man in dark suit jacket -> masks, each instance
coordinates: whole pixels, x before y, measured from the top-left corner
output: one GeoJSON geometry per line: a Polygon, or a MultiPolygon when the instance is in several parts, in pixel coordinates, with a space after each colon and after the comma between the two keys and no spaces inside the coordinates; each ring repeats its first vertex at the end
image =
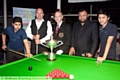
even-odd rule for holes
{"type": "Polygon", "coordinates": [[[68,24],[62,21],[63,17],[62,12],[58,11],[57,11],[55,13],[55,18],[56,24],[53,28],[53,36],[55,40],[58,40],[63,42],[63,45],[60,46],[54,49],[54,52],[58,54],[67,53],[69,52],[70,45],[71,31],[71,26],[68,24]]]}
{"type": "Polygon", "coordinates": [[[98,41],[98,28],[96,24],[91,22],[88,20],[87,21],[88,15],[88,14],[86,10],[82,9],[83,10],[80,10],[78,14],[79,16],[79,21],[76,22],[73,27],[72,41],[72,45],[69,52],[69,55],[73,55],[74,54],[78,56],[82,56],[93,57],[93,56],[96,52],[98,41]]]}

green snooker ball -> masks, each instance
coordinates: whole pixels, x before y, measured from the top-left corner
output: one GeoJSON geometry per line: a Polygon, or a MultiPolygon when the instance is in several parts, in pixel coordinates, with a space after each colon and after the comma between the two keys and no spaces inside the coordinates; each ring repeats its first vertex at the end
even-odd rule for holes
{"type": "Polygon", "coordinates": [[[32,70],[32,66],[29,66],[28,69],[29,70],[31,71],[32,70]]]}

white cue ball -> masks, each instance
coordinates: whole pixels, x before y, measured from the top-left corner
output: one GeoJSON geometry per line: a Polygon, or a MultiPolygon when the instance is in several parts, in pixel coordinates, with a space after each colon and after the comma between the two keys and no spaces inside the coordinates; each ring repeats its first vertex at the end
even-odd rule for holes
{"type": "Polygon", "coordinates": [[[74,75],[70,75],[69,77],[71,80],[74,79],[74,75]]]}

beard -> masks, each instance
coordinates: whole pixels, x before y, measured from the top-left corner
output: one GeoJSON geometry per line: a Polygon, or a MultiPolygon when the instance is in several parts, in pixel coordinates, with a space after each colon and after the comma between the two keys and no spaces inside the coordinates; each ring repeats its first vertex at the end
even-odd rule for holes
{"type": "Polygon", "coordinates": [[[85,21],[80,21],[80,23],[85,23],[85,21]]]}
{"type": "Polygon", "coordinates": [[[85,23],[86,20],[81,21],[80,19],[80,23],[85,23]]]}

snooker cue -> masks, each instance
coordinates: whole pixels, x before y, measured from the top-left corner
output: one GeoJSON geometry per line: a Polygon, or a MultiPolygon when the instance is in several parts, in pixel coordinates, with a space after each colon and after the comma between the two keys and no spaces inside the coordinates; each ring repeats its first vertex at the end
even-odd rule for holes
{"type": "MultiPolygon", "coordinates": [[[[10,51],[15,53],[26,57],[26,55],[20,52],[18,52],[14,50],[8,49],[10,51]]],[[[41,60],[33,57],[29,57],[30,58],[38,61],[42,61],[41,60]]]]}
{"type": "MultiPolygon", "coordinates": [[[[38,44],[36,44],[36,54],[38,54],[38,44]]],[[[38,28],[37,30],[37,36],[38,34],[38,28]]]]}

